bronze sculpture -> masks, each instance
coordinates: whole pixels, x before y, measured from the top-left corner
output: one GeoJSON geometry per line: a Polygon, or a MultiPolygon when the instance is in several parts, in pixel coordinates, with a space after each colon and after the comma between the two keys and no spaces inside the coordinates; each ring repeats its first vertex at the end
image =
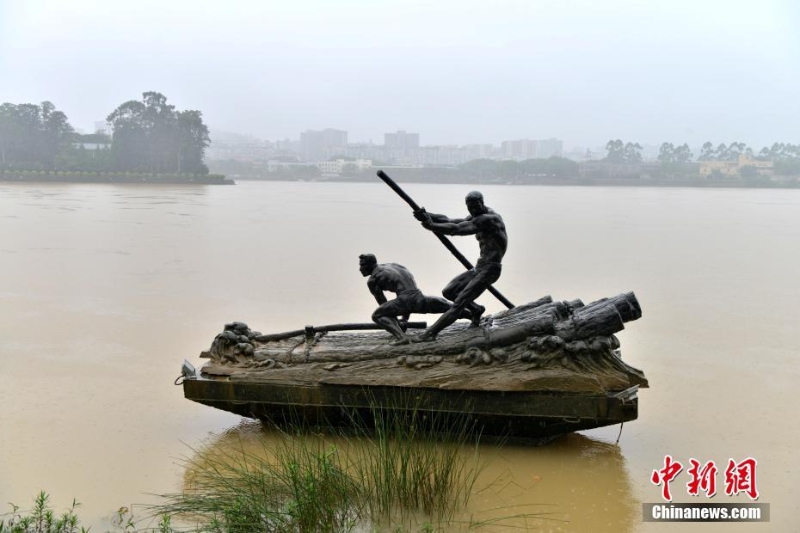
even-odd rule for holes
{"type": "Polygon", "coordinates": [[[376,405],[391,405],[433,414],[470,412],[478,434],[508,438],[547,440],[566,433],[634,420],[638,415],[638,389],[649,385],[643,373],[622,360],[618,333],[643,314],[633,292],[584,304],[581,300],[555,301],[549,296],[516,306],[491,286],[500,276],[508,239],[503,217],[484,205],[482,194],[474,192],[465,197],[469,215],[460,219],[426,212],[381,170],[378,176],[411,206],[415,217],[445,245],[467,270],[449,283],[442,293],[455,302],[422,294],[408,268],[395,263],[379,264],[374,254],[359,256],[360,270],[379,306],[372,316],[374,324],[342,323],[262,335],[240,322],[229,323],[201,356],[210,360],[197,372],[189,364],[182,372],[184,394],[189,399],[235,413],[277,423],[290,423],[300,412],[304,423],[335,426],[355,424],[351,412],[368,413],[376,405]],[[480,245],[480,256],[475,267],[455,248],[446,235],[475,235],[480,245]],[[419,339],[430,342],[410,342],[405,329],[426,326],[407,322],[411,313],[444,313],[419,339]],[[475,299],[487,290],[509,308],[486,316],[475,299]],[[472,324],[454,323],[457,318],[469,318],[472,324]],[[383,292],[396,293],[396,298],[389,301],[383,292]]]}
{"type": "Polygon", "coordinates": [[[440,331],[451,324],[462,315],[464,310],[469,310],[472,320],[472,325],[477,327],[485,310],[483,306],[475,303],[475,299],[499,279],[502,270],[501,261],[507,249],[508,239],[505,225],[501,216],[493,210],[485,206],[482,193],[473,190],[466,197],[465,202],[469,213],[468,217],[452,219],[444,215],[429,213],[422,208],[415,211],[414,216],[422,222],[423,227],[435,233],[447,235],[475,235],[479,243],[480,256],[475,267],[459,275],[451,281],[443,291],[443,295],[454,302],[452,307],[417,339],[421,341],[434,340],[440,331]]]}

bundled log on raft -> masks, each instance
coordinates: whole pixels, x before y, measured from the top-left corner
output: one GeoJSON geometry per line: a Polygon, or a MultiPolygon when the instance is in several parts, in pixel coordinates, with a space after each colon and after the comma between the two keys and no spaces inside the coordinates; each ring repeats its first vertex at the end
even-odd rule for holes
{"type": "Polygon", "coordinates": [[[561,434],[634,420],[638,415],[637,388],[649,386],[643,372],[623,362],[616,333],[624,329],[624,324],[642,317],[641,308],[633,292],[584,305],[580,300],[554,301],[549,296],[483,318],[478,328],[459,322],[443,330],[435,341],[395,346],[391,335],[368,324],[311,327],[283,333],[263,335],[240,322],[228,323],[202,357],[210,359],[198,374],[189,363],[183,374],[184,395],[190,400],[242,415],[280,423],[300,416],[305,424],[336,425],[351,423],[353,410],[368,418],[374,405],[400,405],[413,398],[412,410],[440,414],[468,413],[481,434],[526,439],[548,439],[561,434]]]}
{"type": "Polygon", "coordinates": [[[615,334],[624,329],[624,323],[641,318],[641,309],[633,292],[584,305],[580,300],[554,302],[550,296],[484,318],[479,327],[470,327],[465,323],[457,323],[441,332],[435,341],[394,346],[390,335],[384,331],[335,333],[308,328],[284,334],[263,335],[252,331],[243,323],[231,323],[214,341],[210,350],[200,355],[212,360],[202,368],[205,374],[228,376],[232,379],[309,381],[325,383],[372,384],[491,390],[533,390],[606,391],[621,390],[634,385],[647,386],[647,381],[642,372],[623,363],[615,334]]]}

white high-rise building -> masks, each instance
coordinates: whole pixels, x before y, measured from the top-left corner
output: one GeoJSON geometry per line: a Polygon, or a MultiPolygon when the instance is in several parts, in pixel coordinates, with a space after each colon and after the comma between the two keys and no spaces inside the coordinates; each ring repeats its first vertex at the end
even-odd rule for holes
{"type": "Polygon", "coordinates": [[[389,150],[396,150],[404,154],[419,148],[419,133],[408,133],[403,130],[398,130],[396,133],[384,133],[385,147],[389,150]]]}
{"type": "Polygon", "coordinates": [[[561,157],[563,152],[563,141],[553,138],[537,141],[537,158],[548,158],[554,156],[561,157]]]}
{"type": "Polygon", "coordinates": [[[529,159],[537,157],[537,141],[528,139],[521,139],[517,140],[502,141],[501,150],[504,157],[512,159],[529,159]]]}
{"type": "Polygon", "coordinates": [[[306,161],[317,161],[328,158],[334,155],[341,154],[347,148],[348,132],[346,131],[328,128],[320,131],[311,130],[301,133],[300,143],[301,145],[301,154],[306,161]]]}

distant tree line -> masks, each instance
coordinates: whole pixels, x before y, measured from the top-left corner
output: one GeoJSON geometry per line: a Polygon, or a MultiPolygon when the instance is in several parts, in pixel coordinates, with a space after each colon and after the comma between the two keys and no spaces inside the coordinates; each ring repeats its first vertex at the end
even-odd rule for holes
{"type": "Polygon", "coordinates": [[[90,172],[122,172],[162,174],[208,174],[208,169],[203,161],[205,152],[210,143],[209,131],[202,118],[202,113],[196,110],[178,111],[173,105],[169,105],[165,96],[156,92],[145,92],[141,101],[131,100],[120,105],[106,118],[112,129],[111,137],[100,134],[82,135],[76,134],[65,114],[48,101],[40,105],[3,103],[0,107],[0,169],[49,171],[90,172]],[[98,145],[89,149],[84,148],[87,143],[98,145]]]}
{"type": "Polygon", "coordinates": [[[70,148],[74,132],[64,113],[56,109],[52,102],[46,101],[40,105],[3,103],[0,107],[0,165],[7,166],[12,165],[37,169],[51,169],[56,167],[58,156],[70,148]]]}
{"type": "Polygon", "coordinates": [[[609,140],[606,145],[607,155],[605,159],[609,162],[621,164],[634,164],[643,162],[641,154],[642,146],[638,143],[625,143],[619,139],[615,140],[609,140]]]}
{"type": "MultiPolygon", "coordinates": [[[[699,155],[695,158],[688,144],[676,145],[669,142],[662,143],[659,150],[658,161],[666,171],[674,171],[678,170],[689,171],[692,167],[692,162],[721,161],[735,161],[742,155],[757,160],[773,162],[775,173],[785,175],[800,175],[800,146],[786,143],[775,143],[770,147],[764,147],[757,153],[744,143],[735,141],[728,144],[722,143],[716,146],[710,141],[703,144],[699,155]]],[[[624,142],[619,139],[608,141],[606,145],[607,154],[604,160],[611,163],[624,164],[637,164],[642,162],[641,150],[642,146],[638,143],[624,142]]]]}
{"type": "Polygon", "coordinates": [[[579,176],[579,167],[576,162],[565,158],[553,156],[549,158],[529,159],[520,161],[508,160],[476,159],[465,163],[459,166],[459,171],[468,177],[481,181],[490,181],[498,178],[505,181],[516,181],[537,178],[571,179],[579,176]]]}
{"type": "Polygon", "coordinates": [[[698,161],[730,161],[738,159],[739,155],[753,156],[753,151],[745,143],[733,142],[726,146],[723,142],[715,148],[711,142],[707,142],[703,144],[698,161]]]}
{"type": "Polygon", "coordinates": [[[679,163],[677,164],[689,163],[693,158],[693,154],[687,143],[676,147],[671,143],[665,142],[660,146],[658,161],[665,164],[679,163]]]}
{"type": "Polygon", "coordinates": [[[733,142],[726,146],[723,142],[715,148],[711,142],[705,142],[702,148],[698,161],[727,161],[736,160],[742,154],[757,160],[772,161],[776,173],[786,175],[795,175],[800,174],[800,145],[795,145],[788,143],[773,143],[771,147],[763,147],[757,154],[743,142],[733,142]]]}

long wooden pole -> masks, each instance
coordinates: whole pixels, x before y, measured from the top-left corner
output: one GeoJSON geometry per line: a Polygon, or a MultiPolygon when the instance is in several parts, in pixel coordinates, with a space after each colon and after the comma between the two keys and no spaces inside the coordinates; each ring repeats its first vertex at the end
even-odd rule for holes
{"type": "MultiPolygon", "coordinates": [[[[374,323],[345,323],[341,324],[337,324],[321,326],[307,326],[303,329],[294,330],[280,333],[261,335],[254,338],[259,342],[268,342],[282,340],[303,335],[336,331],[352,331],[375,330],[384,330],[385,328],[374,323]]],[[[409,322],[404,325],[410,329],[423,329],[427,328],[427,322],[409,322]]]]}
{"type": "MultiPolygon", "coordinates": [[[[378,170],[377,175],[415,211],[419,211],[421,208],[403,189],[382,170],[378,170]]],[[[469,270],[474,268],[470,261],[464,256],[460,252],[446,236],[433,232],[440,241],[461,263],[465,268],[469,270]]],[[[487,290],[509,309],[515,307],[510,301],[492,286],[490,285],[487,290]]]]}

